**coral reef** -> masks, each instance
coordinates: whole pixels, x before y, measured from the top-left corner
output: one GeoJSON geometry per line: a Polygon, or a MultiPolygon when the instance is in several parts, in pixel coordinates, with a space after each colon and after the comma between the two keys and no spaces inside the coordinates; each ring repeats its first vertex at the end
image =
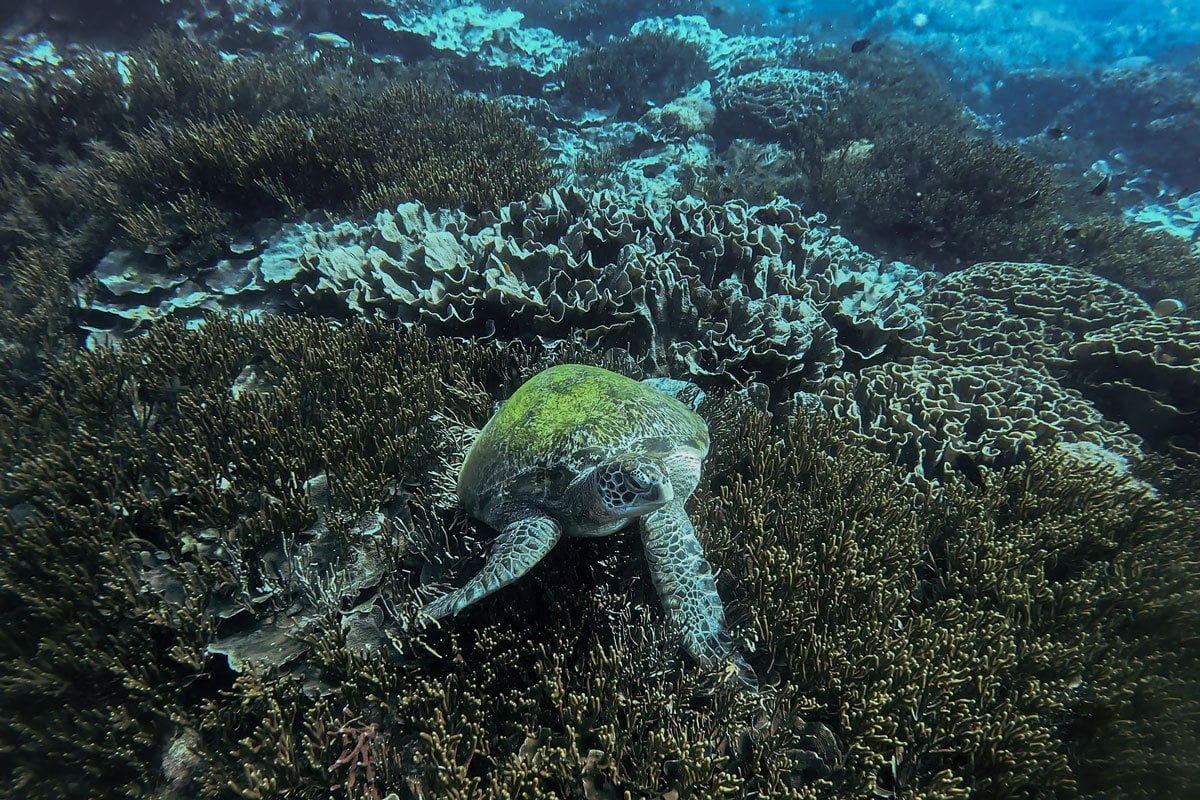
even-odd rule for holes
{"type": "MultiPolygon", "coordinates": [[[[1135,798],[1186,795],[1200,787],[1187,747],[1200,720],[1200,652],[1193,636],[1200,576],[1192,555],[1200,540],[1195,508],[1165,502],[1117,473],[1038,450],[1022,467],[981,470],[978,489],[951,481],[927,500],[831,419],[773,419],[733,396],[700,403],[716,443],[692,515],[738,613],[737,636],[754,641],[753,663],[768,689],[761,694],[723,692],[661,638],[652,587],[629,536],[579,542],[554,554],[537,573],[439,629],[411,625],[426,577],[489,534],[438,505],[449,420],[477,426],[522,377],[543,365],[530,352],[429,338],[420,331],[359,322],[337,330],[316,321],[276,319],[257,324],[211,320],[195,331],[167,322],[116,350],[78,355],[18,399],[4,392],[0,585],[7,610],[26,621],[3,640],[1,742],[13,758],[2,785],[31,798],[90,796],[98,784],[128,795],[171,791],[197,797],[325,794],[330,781],[411,797],[789,796],[847,799],[877,793],[948,798],[1043,794],[1135,798]],[[305,617],[300,657],[248,659],[233,673],[224,632],[278,628],[281,614],[305,617]],[[388,565],[366,586],[344,567],[374,559],[388,565]],[[357,747],[362,772],[329,770],[357,747]],[[330,536],[316,560],[306,548],[330,536]]],[[[595,358],[578,348],[550,359],[595,358]]]]}
{"type": "MultiPolygon", "coordinates": [[[[992,73],[987,56],[933,67],[920,42],[947,42],[949,24],[989,47],[981,3],[944,22],[909,0],[866,3],[823,28],[793,6],[646,0],[550,3],[543,0],[125,0],[106,19],[77,1],[0,11],[0,294],[0,709],[0,795],[61,800],[79,797],[670,800],[745,797],[1120,800],[1200,796],[1200,561],[1200,255],[1189,224],[1192,203],[1143,165],[1195,180],[1196,65],[1125,61],[1082,76],[1075,68],[992,73]],[[707,422],[714,444],[687,508],[760,689],[737,686],[686,657],[670,633],[635,533],[563,543],[525,579],[436,624],[416,611],[476,570],[495,532],[460,508],[455,478],[475,432],[530,374],[559,363],[596,363],[679,396],[707,422]]],[[[1076,42],[1074,22],[1054,33],[1076,53],[1105,44],[1076,42]]]]}
{"type": "Polygon", "coordinates": [[[1196,425],[1200,411],[1200,321],[1178,317],[1164,318],[1139,316],[1089,333],[1070,348],[1072,378],[1093,402],[1107,413],[1128,420],[1131,427],[1151,444],[1187,461],[1200,461],[1200,428],[1196,425]]]}
{"type": "Polygon", "coordinates": [[[95,275],[102,290],[85,306],[94,329],[123,331],[165,313],[217,307],[301,309],[337,317],[371,314],[423,325],[451,335],[550,342],[578,336],[598,347],[627,346],[649,369],[699,377],[706,385],[764,383],[779,397],[813,386],[842,363],[846,350],[864,359],[878,358],[889,345],[917,336],[922,328],[917,306],[928,276],[902,264],[882,264],[825,227],[822,217],[804,217],[799,208],[780,199],[759,207],[739,202],[711,205],[692,199],[660,207],[609,193],[560,190],[473,216],[457,211],[437,212],[409,202],[366,223],[304,224],[283,228],[260,254],[222,262],[200,274],[145,270],[127,254],[110,256],[95,275]]]}
{"type": "Polygon", "coordinates": [[[824,207],[837,211],[852,227],[869,230],[901,247],[947,255],[972,261],[1028,258],[1026,229],[1040,227],[1056,208],[1056,187],[1049,170],[1014,146],[939,128],[912,128],[844,146],[824,155],[817,191],[824,207]]]}
{"type": "Polygon", "coordinates": [[[816,72],[799,68],[767,67],[731,77],[720,85],[716,101],[726,116],[722,123],[728,128],[753,137],[756,131],[766,131],[768,138],[787,138],[818,116],[835,112],[847,85],[842,76],[832,72],[816,72]]]}
{"type": "Polygon", "coordinates": [[[652,17],[667,17],[695,9],[697,0],[481,0],[486,7],[501,9],[514,9],[523,13],[528,24],[546,27],[567,38],[581,40],[622,33],[628,29],[628,20],[652,17]]]}
{"type": "Polygon", "coordinates": [[[1135,291],[1151,302],[1164,298],[1178,298],[1190,306],[1200,305],[1200,253],[1193,249],[1190,242],[1165,230],[1152,228],[1144,224],[1126,222],[1114,216],[1094,216],[1064,227],[1045,248],[1048,258],[1090,269],[1135,291]]]}
{"type": "Polygon", "coordinates": [[[1200,153],[1195,142],[1200,141],[1200,71],[1193,63],[1163,64],[1133,59],[1092,70],[1037,68],[1013,71],[1002,84],[975,98],[979,108],[1003,114],[1006,129],[1015,135],[1030,136],[1055,126],[1071,131],[1073,147],[1083,147],[1100,158],[1119,148],[1189,192],[1200,189],[1200,153]]]}
{"type": "Polygon", "coordinates": [[[555,74],[555,79],[561,83],[563,95],[573,101],[597,108],[615,106],[618,116],[638,118],[651,106],[664,104],[692,88],[707,76],[709,68],[704,50],[687,39],[656,31],[645,31],[609,41],[571,55],[555,74]]]}
{"type": "Polygon", "coordinates": [[[867,367],[856,374],[834,376],[820,388],[820,397],[826,409],[838,418],[852,420],[865,441],[906,469],[909,479],[923,487],[948,477],[953,469],[970,476],[978,476],[981,467],[1005,467],[1024,461],[1033,445],[1047,446],[1059,443],[1093,445],[1125,460],[1138,458],[1140,440],[1123,425],[1108,420],[1077,392],[1066,389],[1040,371],[1012,361],[943,363],[917,357],[910,362],[891,362],[867,367]]]}
{"type": "Polygon", "coordinates": [[[486,79],[494,80],[505,73],[527,76],[543,77],[557,70],[578,47],[547,29],[522,25],[522,13],[509,7],[487,8],[472,2],[457,2],[453,0],[435,0],[431,2],[402,2],[388,3],[376,11],[362,11],[362,16],[380,26],[404,43],[400,50],[409,49],[415,56],[426,57],[430,51],[463,60],[481,71],[486,79]]]}
{"type": "Polygon", "coordinates": [[[1151,308],[1133,292],[1098,275],[1070,267],[1034,263],[986,262],[941,277],[927,293],[922,301],[926,320],[926,335],[920,348],[928,357],[943,360],[979,362],[1022,363],[1061,376],[1072,361],[1071,347],[1090,333],[1103,331],[1121,323],[1152,318],[1151,308]]]}
{"type": "Polygon", "coordinates": [[[783,197],[798,202],[809,194],[811,187],[800,167],[797,156],[777,143],[760,143],[751,139],[741,138],[732,141],[704,170],[686,190],[712,202],[722,202],[735,197],[757,204],[768,202],[776,197],[783,197]]]}
{"type": "Polygon", "coordinates": [[[54,352],[74,300],[67,292],[69,280],[87,272],[114,242],[183,260],[203,260],[224,252],[257,220],[270,215],[298,215],[306,209],[355,209],[417,198],[437,203],[488,204],[543,190],[550,181],[550,168],[533,133],[496,102],[446,95],[402,80],[404,72],[343,56],[341,62],[288,55],[226,59],[215,48],[158,37],[141,50],[114,59],[97,53],[84,54],[66,70],[31,76],[25,85],[7,84],[0,99],[0,159],[6,190],[0,204],[0,285],[0,338],[5,342],[6,362],[26,374],[39,353],[54,352]]]}

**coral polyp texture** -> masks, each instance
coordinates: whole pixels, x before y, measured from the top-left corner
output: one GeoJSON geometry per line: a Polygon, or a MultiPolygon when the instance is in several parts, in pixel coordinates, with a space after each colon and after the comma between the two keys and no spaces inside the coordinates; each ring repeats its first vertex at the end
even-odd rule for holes
{"type": "Polygon", "coordinates": [[[682,0],[55,0],[0,9],[0,763],[2,798],[461,800],[1176,800],[1200,795],[1200,263],[1196,75],[1185,33],[1200,29],[1178,0],[1136,0],[1137,15],[1045,0],[1000,4],[959,0],[771,3],[682,0]],[[541,547],[556,524],[604,537],[564,536],[505,587],[506,540],[541,547]],[[602,374],[587,392],[570,376],[602,374]]]}
{"type": "Polygon", "coordinates": [[[768,384],[781,395],[813,386],[841,365],[848,351],[860,358],[878,357],[890,346],[919,335],[922,323],[918,305],[929,276],[902,263],[883,264],[825,226],[821,216],[805,216],[796,205],[780,200],[756,207],[737,201],[717,205],[691,200],[659,205],[631,201],[617,194],[563,189],[473,215],[405,203],[370,220],[299,224],[278,230],[258,256],[221,262],[201,273],[179,273],[161,261],[128,253],[110,255],[95,275],[103,289],[86,304],[94,328],[125,330],[165,313],[220,308],[298,309],[336,317],[371,315],[415,324],[452,335],[551,342],[575,337],[602,348],[623,344],[649,368],[695,377],[709,385],[768,384]]]}
{"type": "Polygon", "coordinates": [[[478,605],[463,624],[418,630],[410,625],[429,575],[446,577],[450,557],[478,557],[490,533],[438,504],[439,480],[453,459],[448,424],[482,425],[496,401],[548,362],[600,360],[582,348],[547,356],[521,348],[431,339],[421,330],[359,321],[337,330],[317,320],[273,318],[257,324],[213,320],[197,331],[169,321],[114,351],[79,354],[22,394],[3,393],[0,591],[25,624],[7,631],[0,671],[0,741],[13,759],[0,782],[26,797],[89,797],[98,784],[120,794],[207,797],[305,795],[350,778],[329,768],[358,744],[380,792],[414,797],[783,796],[856,799],[881,788],[939,798],[1030,796],[1178,797],[1193,789],[1188,748],[1200,710],[1193,679],[1200,662],[1196,640],[1198,515],[1110,469],[1034,447],[1024,463],[1004,470],[980,466],[978,487],[951,478],[927,498],[831,417],[772,417],[735,396],[699,403],[714,444],[689,512],[731,610],[731,625],[768,690],[758,694],[723,691],[664,640],[653,587],[630,537],[564,543],[533,575],[478,605]],[[379,732],[346,742],[346,730],[379,732]]]}
{"type": "Polygon", "coordinates": [[[1088,334],[1071,347],[1072,369],[1080,388],[1108,413],[1128,419],[1135,430],[1158,446],[1191,462],[1200,461],[1200,426],[1196,423],[1200,412],[1200,321],[1176,317],[1172,318],[1136,318],[1088,334]]]}

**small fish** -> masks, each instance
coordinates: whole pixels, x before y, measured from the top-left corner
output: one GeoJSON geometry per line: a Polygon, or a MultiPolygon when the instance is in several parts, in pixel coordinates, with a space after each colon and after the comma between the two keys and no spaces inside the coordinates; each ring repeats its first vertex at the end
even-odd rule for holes
{"type": "Polygon", "coordinates": [[[352,47],[352,42],[337,34],[329,32],[320,32],[318,33],[310,33],[309,38],[317,44],[330,47],[336,49],[343,49],[352,47]]]}
{"type": "Polygon", "coordinates": [[[1032,192],[1029,196],[1019,201],[1018,206],[1024,209],[1030,208],[1035,205],[1039,198],[1042,190],[1039,188],[1032,192]]]}
{"type": "Polygon", "coordinates": [[[1089,190],[1090,194],[1097,196],[1103,195],[1107,190],[1110,184],[1110,175],[1105,174],[1097,184],[1089,190]]]}
{"type": "Polygon", "coordinates": [[[872,41],[870,38],[862,38],[853,42],[851,46],[851,52],[856,54],[864,51],[871,45],[872,41]]]}
{"type": "Polygon", "coordinates": [[[1059,139],[1063,138],[1066,134],[1066,130],[1061,127],[1052,127],[1046,130],[1046,134],[1052,138],[1059,139]]]}
{"type": "Polygon", "coordinates": [[[786,15],[790,14],[792,9],[787,5],[780,5],[777,9],[778,13],[782,15],[786,15]]]}
{"type": "Polygon", "coordinates": [[[1186,306],[1184,302],[1176,298],[1164,298],[1157,301],[1153,307],[1153,312],[1156,316],[1163,317],[1177,315],[1181,313],[1185,310],[1186,306]]]}
{"type": "Polygon", "coordinates": [[[719,5],[713,5],[710,9],[710,15],[715,17],[720,16],[724,14],[724,9],[719,5]]]}

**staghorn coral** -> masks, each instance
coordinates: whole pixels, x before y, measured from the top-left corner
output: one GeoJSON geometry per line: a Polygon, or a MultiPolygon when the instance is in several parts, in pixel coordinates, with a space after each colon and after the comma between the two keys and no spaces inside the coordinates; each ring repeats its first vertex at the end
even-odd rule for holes
{"type": "Polygon", "coordinates": [[[248,220],[281,215],[295,216],[305,209],[362,210],[414,198],[444,206],[485,205],[534,192],[548,185],[548,166],[539,160],[536,138],[493,102],[444,95],[415,84],[394,87],[316,117],[285,112],[253,124],[235,118],[156,130],[128,138],[124,149],[101,155],[95,166],[105,213],[118,223],[123,243],[153,243],[174,251],[199,242],[202,256],[212,255],[216,235],[248,220]]]}
{"type": "Polygon", "coordinates": [[[917,126],[882,134],[870,140],[848,144],[825,154],[816,191],[823,206],[844,216],[848,224],[870,232],[893,247],[933,252],[970,260],[1038,258],[1029,252],[1029,242],[1054,220],[1046,216],[1056,212],[1059,202],[1050,170],[1012,146],[952,130],[917,126]]]}
{"type": "Polygon", "coordinates": [[[922,321],[914,309],[927,281],[923,274],[901,264],[881,264],[824,226],[823,217],[806,218],[797,207],[780,199],[759,207],[736,202],[713,206],[690,198],[663,207],[626,200],[619,194],[565,189],[476,215],[433,211],[409,202],[366,223],[303,224],[282,230],[258,257],[223,261],[198,275],[173,271],[143,273],[138,261],[114,256],[95,274],[103,290],[88,301],[89,325],[98,330],[115,327],[119,332],[162,313],[202,306],[291,307],[338,317],[368,313],[423,325],[451,335],[551,341],[578,336],[598,346],[626,346],[652,370],[703,377],[708,385],[769,383],[779,397],[812,385],[842,362],[844,348],[865,359],[878,358],[888,346],[918,334],[922,321]]]}
{"type": "Polygon", "coordinates": [[[1150,444],[1188,462],[1200,461],[1200,439],[1196,419],[1200,412],[1200,321],[1184,318],[1163,318],[1144,316],[1131,319],[1089,333],[1071,347],[1071,378],[1084,394],[1106,413],[1123,419],[1150,444]]]}
{"type": "Polygon", "coordinates": [[[561,84],[563,93],[568,99],[594,107],[615,106],[619,116],[636,118],[642,115],[649,106],[660,105],[676,98],[703,80],[708,73],[709,68],[704,50],[692,41],[660,31],[645,31],[609,41],[571,55],[553,75],[561,84]]]}
{"type": "MultiPolygon", "coordinates": [[[[829,418],[773,420],[734,397],[700,405],[716,442],[693,508],[697,528],[740,612],[739,634],[757,640],[755,664],[769,690],[758,696],[720,692],[659,637],[652,587],[628,537],[583,542],[555,553],[539,572],[443,628],[406,628],[421,574],[484,532],[437,508],[427,471],[444,463],[435,411],[476,425],[540,360],[511,348],[431,341],[417,331],[360,323],[338,330],[304,319],[237,324],[212,318],[198,331],[164,323],[115,351],[81,354],[17,401],[4,394],[1,588],[26,624],[5,630],[0,740],[16,757],[3,785],[30,798],[91,796],[97,784],[144,796],[170,785],[195,797],[323,796],[344,743],[345,707],[379,732],[371,746],[376,788],[402,796],[462,798],[731,797],[858,798],[873,792],[940,798],[1180,796],[1200,787],[1186,747],[1200,721],[1199,653],[1193,636],[1200,578],[1192,553],[1200,537],[1194,508],[1167,504],[1116,474],[1040,452],[1018,469],[981,471],[983,488],[948,485],[929,502],[829,418]],[[254,602],[267,580],[250,581],[239,621],[222,621],[210,605],[253,569],[254,549],[237,552],[235,543],[278,538],[302,546],[324,495],[305,479],[317,469],[329,472],[329,521],[378,509],[391,525],[381,547],[341,525],[337,550],[392,554],[379,583],[341,600],[338,575],[308,576],[295,596],[254,602]],[[223,625],[260,626],[286,601],[315,610],[301,665],[249,665],[232,674],[223,655],[205,653],[223,625]],[[384,629],[376,650],[354,643],[364,610],[384,629]]],[[[563,350],[549,359],[592,359],[585,350],[563,350]]]]}
{"type": "Polygon", "coordinates": [[[86,797],[97,784],[132,791],[153,785],[155,753],[167,719],[196,729],[196,717],[181,708],[188,685],[207,670],[206,646],[221,626],[247,613],[283,613],[294,599],[280,592],[278,566],[263,558],[285,538],[304,543],[321,520],[338,531],[332,550],[373,540],[337,517],[403,494],[397,475],[416,482],[443,459],[435,440],[422,433],[434,411],[457,416],[490,404],[480,385],[495,383],[494,369],[509,372],[503,352],[428,340],[419,331],[397,332],[381,326],[334,330],[311,321],[278,319],[256,327],[214,320],[194,334],[171,322],[117,352],[83,353],[54,367],[27,396],[3,395],[3,563],[0,574],[7,619],[21,618],[20,630],[5,628],[3,748],[17,756],[4,780],[9,788],[40,783],[51,793],[86,797]],[[319,472],[328,476],[327,511],[311,499],[305,478],[319,472]],[[242,371],[254,365],[262,374],[255,391],[232,392],[242,371]],[[56,763],[72,765],[51,790],[43,780],[56,763]],[[358,366],[371,359],[390,365],[359,376],[358,366]]]}
{"type": "Polygon", "coordinates": [[[905,362],[889,362],[868,367],[855,374],[839,374],[826,381],[817,393],[826,410],[839,418],[851,420],[864,440],[907,470],[911,480],[924,487],[949,477],[954,469],[977,478],[981,467],[1005,467],[1026,459],[1031,447],[1060,444],[1092,446],[1095,457],[1137,459],[1140,441],[1125,425],[1107,419],[1077,392],[1066,388],[1042,371],[1007,359],[942,363],[919,357],[905,362]]]}

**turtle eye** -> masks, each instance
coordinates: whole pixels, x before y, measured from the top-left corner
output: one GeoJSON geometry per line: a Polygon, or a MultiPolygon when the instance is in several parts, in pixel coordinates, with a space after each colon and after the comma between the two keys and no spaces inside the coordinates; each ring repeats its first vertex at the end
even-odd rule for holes
{"type": "Polygon", "coordinates": [[[639,472],[627,474],[626,478],[629,488],[638,493],[642,493],[650,489],[652,484],[644,478],[639,472]]]}

